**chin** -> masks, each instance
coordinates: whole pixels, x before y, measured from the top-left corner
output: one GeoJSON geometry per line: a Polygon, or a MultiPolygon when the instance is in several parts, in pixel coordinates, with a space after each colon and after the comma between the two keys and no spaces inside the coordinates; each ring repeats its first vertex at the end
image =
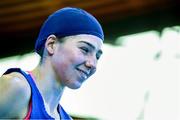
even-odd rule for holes
{"type": "Polygon", "coordinates": [[[74,83],[66,86],[69,88],[72,89],[77,89],[81,87],[82,83],[74,83]]]}

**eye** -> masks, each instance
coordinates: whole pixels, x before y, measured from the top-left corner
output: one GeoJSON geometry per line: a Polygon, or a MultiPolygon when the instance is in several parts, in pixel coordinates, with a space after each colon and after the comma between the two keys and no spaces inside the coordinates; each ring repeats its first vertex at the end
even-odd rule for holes
{"type": "Polygon", "coordinates": [[[90,50],[86,47],[80,47],[80,48],[83,52],[84,53],[88,53],[89,51],[90,50]]]}
{"type": "Polygon", "coordinates": [[[96,59],[99,60],[102,54],[102,52],[97,52],[96,55],[96,59]]]}
{"type": "Polygon", "coordinates": [[[99,60],[101,56],[102,55],[98,55],[97,53],[96,58],[98,60],[99,60]]]}

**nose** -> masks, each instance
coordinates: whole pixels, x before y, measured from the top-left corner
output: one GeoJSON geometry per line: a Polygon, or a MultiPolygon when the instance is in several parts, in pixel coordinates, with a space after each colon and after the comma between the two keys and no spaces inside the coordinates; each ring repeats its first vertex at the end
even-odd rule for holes
{"type": "Polygon", "coordinates": [[[93,57],[88,57],[85,64],[87,68],[94,70],[96,70],[97,62],[97,60],[93,57]]]}

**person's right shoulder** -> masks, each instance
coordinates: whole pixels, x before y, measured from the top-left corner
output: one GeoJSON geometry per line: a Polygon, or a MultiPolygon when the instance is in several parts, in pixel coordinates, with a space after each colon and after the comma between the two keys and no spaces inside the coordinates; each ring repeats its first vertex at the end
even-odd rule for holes
{"type": "Polygon", "coordinates": [[[31,89],[25,77],[19,73],[15,72],[12,72],[12,73],[4,75],[3,74],[0,78],[0,118],[24,118],[26,115],[28,111],[29,102],[31,94],[31,89]]]}

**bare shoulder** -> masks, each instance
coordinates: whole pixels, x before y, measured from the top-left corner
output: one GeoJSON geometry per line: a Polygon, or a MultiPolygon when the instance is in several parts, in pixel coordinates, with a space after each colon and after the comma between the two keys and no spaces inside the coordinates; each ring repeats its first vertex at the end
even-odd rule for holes
{"type": "Polygon", "coordinates": [[[30,91],[30,87],[25,77],[21,74],[17,72],[12,72],[12,73],[5,75],[4,75],[0,78],[1,86],[2,87],[5,89],[4,92],[8,90],[6,89],[7,87],[9,91],[9,89],[16,90],[14,91],[20,90],[19,92],[25,93],[30,95],[31,89],[30,91]]]}
{"type": "Polygon", "coordinates": [[[31,94],[31,89],[27,81],[24,76],[19,73],[15,72],[9,74],[1,76],[0,79],[0,96],[1,94],[0,101],[0,118],[18,118],[25,117],[25,116],[27,112],[30,98],[31,94]]]}

